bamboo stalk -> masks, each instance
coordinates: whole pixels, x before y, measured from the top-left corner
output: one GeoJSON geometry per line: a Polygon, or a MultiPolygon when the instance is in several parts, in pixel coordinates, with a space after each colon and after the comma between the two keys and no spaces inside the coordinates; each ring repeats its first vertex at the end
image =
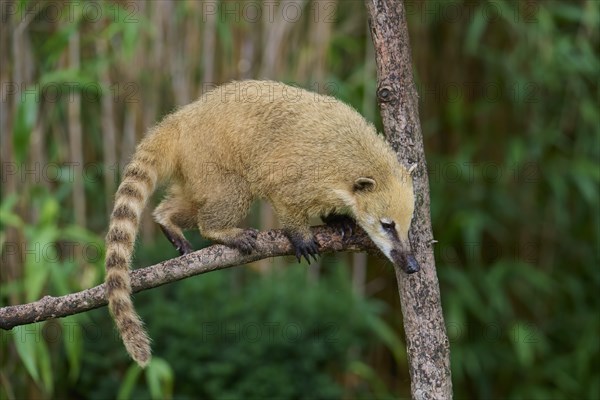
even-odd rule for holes
{"type": "MultiPolygon", "coordinates": [[[[113,204],[113,198],[116,187],[115,171],[117,170],[116,141],[116,134],[114,104],[114,100],[111,91],[112,84],[109,73],[108,67],[99,70],[99,77],[101,85],[103,89],[101,103],[101,125],[103,152],[103,159],[104,167],[103,174],[106,209],[107,217],[110,215],[113,204]]],[[[107,41],[101,38],[96,43],[96,50],[98,59],[108,59],[108,50],[107,41]]]]}
{"type": "Polygon", "coordinates": [[[285,52],[281,52],[282,44],[284,40],[294,25],[286,20],[284,15],[281,11],[283,7],[293,4],[299,9],[303,10],[307,0],[288,0],[281,3],[274,14],[276,19],[272,22],[265,18],[265,25],[266,39],[264,45],[264,51],[260,74],[259,78],[273,78],[282,65],[281,60],[285,58],[285,52]]]}
{"type": "MultiPolygon", "coordinates": [[[[74,91],[72,96],[68,100],[68,123],[70,160],[73,164],[74,175],[72,185],[73,189],[72,196],[74,208],[74,215],[75,223],[82,227],[86,226],[85,194],[83,182],[83,148],[82,137],[81,112],[81,96],[79,92],[74,91]]],[[[70,68],[74,70],[79,70],[80,66],[80,36],[78,30],[70,34],[68,50],[69,59],[68,63],[70,68]]]]}
{"type": "MultiPolygon", "coordinates": [[[[3,167],[1,194],[3,200],[9,195],[21,192],[24,182],[19,177],[19,172],[22,166],[18,164],[15,155],[12,131],[15,122],[13,117],[19,105],[21,93],[25,84],[26,59],[25,54],[21,49],[24,45],[26,29],[33,17],[32,13],[28,18],[19,20],[17,14],[13,14],[8,24],[3,24],[0,28],[2,35],[2,49],[8,49],[8,43],[10,37],[10,57],[1,57],[0,64],[0,74],[2,85],[2,102],[0,106],[0,125],[3,129],[0,133],[0,156],[3,167]],[[4,86],[5,83],[10,84],[12,79],[14,93],[9,93],[8,86],[4,86]],[[7,62],[13,61],[13,69],[5,68],[7,62]],[[12,169],[12,173],[8,173],[8,168],[12,169]],[[12,77],[8,74],[12,73],[12,77]]],[[[0,282],[12,282],[18,280],[23,274],[23,249],[25,241],[21,233],[16,227],[7,226],[5,232],[4,243],[2,243],[2,268],[0,268],[0,282]],[[13,247],[10,251],[6,248],[7,244],[13,247]]],[[[20,302],[19,294],[15,292],[9,294],[9,302],[20,302]]],[[[17,204],[17,208],[21,208],[21,204],[17,204]]]]}
{"type": "MultiPolygon", "coordinates": [[[[202,9],[206,11],[202,16],[202,18],[205,22],[203,32],[202,57],[202,83],[198,91],[198,96],[202,95],[205,88],[203,86],[208,83],[215,83],[215,74],[214,70],[215,62],[216,30],[216,24],[217,12],[212,12],[213,10],[202,9]]],[[[210,5],[218,8],[220,2],[216,1],[210,5]]]]}

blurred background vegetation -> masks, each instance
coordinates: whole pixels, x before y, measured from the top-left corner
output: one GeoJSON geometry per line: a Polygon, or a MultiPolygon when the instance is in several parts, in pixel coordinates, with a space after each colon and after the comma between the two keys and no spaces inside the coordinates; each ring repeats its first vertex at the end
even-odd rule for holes
{"type": "MultiPolygon", "coordinates": [[[[599,5],[597,1],[405,1],[430,175],[435,252],[451,351],[455,398],[599,399],[600,395],[599,245],[600,241],[599,5]]],[[[18,0],[1,2],[0,113],[2,172],[0,305],[16,304],[77,291],[100,283],[103,278],[103,237],[120,172],[146,129],[172,110],[195,99],[209,87],[235,79],[271,78],[333,95],[349,103],[381,128],[375,101],[375,62],[362,1],[109,1],[87,2],[18,0]]],[[[268,260],[251,266],[206,274],[134,296],[150,331],[155,357],[148,369],[142,372],[128,359],[105,308],[88,313],[0,332],[0,398],[408,398],[409,379],[394,271],[381,259],[344,254],[326,257],[308,268],[289,259],[268,260]]],[[[145,213],[134,265],[143,267],[177,255],[145,213]]],[[[277,225],[268,206],[257,205],[247,223],[264,229],[277,225]]],[[[196,232],[189,233],[196,248],[207,245],[196,232]]]]}

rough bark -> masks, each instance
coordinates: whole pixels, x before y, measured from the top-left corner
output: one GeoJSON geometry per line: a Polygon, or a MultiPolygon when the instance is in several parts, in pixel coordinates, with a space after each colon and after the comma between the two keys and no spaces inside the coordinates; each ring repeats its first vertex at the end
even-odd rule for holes
{"type": "Polygon", "coordinates": [[[399,0],[366,0],[372,39],[375,47],[378,80],[377,97],[383,122],[385,135],[398,155],[400,162],[409,167],[414,166],[413,181],[416,196],[415,212],[410,233],[412,250],[422,269],[417,273],[408,276],[400,268],[396,268],[408,354],[412,397],[416,399],[448,399],[452,397],[449,345],[442,312],[439,287],[432,248],[433,240],[430,216],[430,202],[428,176],[418,112],[418,98],[413,78],[411,57],[404,4],[399,0]]]}
{"type": "MultiPolygon", "coordinates": [[[[183,279],[195,275],[248,263],[266,258],[293,254],[293,248],[280,229],[258,233],[256,250],[252,254],[244,255],[234,249],[221,245],[214,245],[198,251],[148,267],[132,271],[132,289],[134,293],[183,279]]],[[[0,308],[0,328],[7,330],[17,326],[80,313],[106,305],[104,283],[95,287],[60,297],[47,296],[33,303],[0,308]]],[[[313,228],[321,253],[344,251],[370,251],[377,252],[376,247],[362,230],[357,229],[353,235],[343,237],[331,228],[321,226],[313,228]]]]}

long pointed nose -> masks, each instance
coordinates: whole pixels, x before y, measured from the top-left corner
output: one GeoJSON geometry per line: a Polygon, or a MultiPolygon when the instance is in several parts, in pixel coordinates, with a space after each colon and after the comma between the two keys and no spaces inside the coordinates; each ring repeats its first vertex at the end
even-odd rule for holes
{"type": "Polygon", "coordinates": [[[409,253],[409,254],[406,255],[404,269],[407,274],[411,274],[419,271],[420,270],[420,266],[417,261],[413,255],[409,253]]]}
{"type": "Polygon", "coordinates": [[[414,256],[410,252],[406,252],[393,249],[391,252],[391,258],[395,265],[399,266],[403,269],[405,273],[410,274],[420,271],[420,267],[414,256]]]}

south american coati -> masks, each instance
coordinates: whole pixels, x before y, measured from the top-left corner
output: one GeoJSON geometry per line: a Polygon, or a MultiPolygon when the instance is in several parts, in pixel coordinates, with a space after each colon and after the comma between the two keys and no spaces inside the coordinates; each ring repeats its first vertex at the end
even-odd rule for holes
{"type": "Polygon", "coordinates": [[[161,229],[181,254],[193,251],[182,230],[197,228],[204,237],[248,253],[253,251],[257,230],[237,227],[256,198],[270,202],[298,257],[317,256],[318,248],[309,225],[310,218],[318,216],[331,225],[355,222],[363,229],[386,257],[410,274],[420,268],[411,253],[408,236],[414,205],[413,185],[409,172],[398,161],[395,153],[370,123],[351,107],[333,98],[276,82],[249,80],[229,83],[207,92],[195,102],[175,111],[150,130],[138,146],[125,170],[117,192],[106,239],[106,291],[109,307],[128,352],[139,365],[146,366],[151,356],[149,339],[132,303],[129,269],[142,209],[158,184],[167,184],[167,195],[152,214],[161,229]]]}

